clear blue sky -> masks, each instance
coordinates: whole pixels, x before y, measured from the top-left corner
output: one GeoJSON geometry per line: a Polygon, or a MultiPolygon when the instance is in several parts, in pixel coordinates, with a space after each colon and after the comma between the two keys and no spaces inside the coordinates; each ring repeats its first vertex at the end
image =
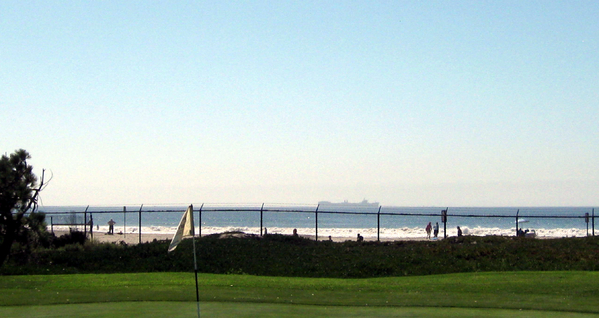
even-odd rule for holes
{"type": "Polygon", "coordinates": [[[21,147],[30,152],[36,173],[45,167],[54,177],[42,196],[44,205],[188,203],[316,203],[320,200],[378,201],[383,205],[416,206],[599,206],[599,1],[508,1],[1,1],[0,6],[0,151],[8,154],[21,147]]]}

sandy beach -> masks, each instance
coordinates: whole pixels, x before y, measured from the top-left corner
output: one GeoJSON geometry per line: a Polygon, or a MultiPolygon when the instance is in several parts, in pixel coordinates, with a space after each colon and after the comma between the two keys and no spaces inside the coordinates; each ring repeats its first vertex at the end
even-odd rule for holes
{"type": "MultiPolygon", "coordinates": [[[[134,244],[150,242],[154,240],[166,240],[170,241],[174,235],[170,234],[149,234],[141,233],[141,240],[139,233],[116,233],[111,235],[104,233],[93,232],[93,236],[88,233],[88,238],[93,241],[98,242],[107,242],[120,244],[122,242],[129,244],[134,244]]],[[[54,234],[57,236],[61,236],[69,233],[68,231],[58,230],[54,230],[54,234]]]]}
{"type": "MultiPolygon", "coordinates": [[[[140,237],[139,233],[116,233],[112,235],[104,233],[93,232],[93,236],[88,233],[88,237],[93,241],[98,242],[106,242],[118,244],[134,244],[151,242],[155,240],[162,241],[160,240],[169,241],[173,238],[173,234],[142,233],[140,237]]],[[[426,240],[426,238],[397,238],[393,239],[387,238],[382,238],[381,241],[415,241],[426,240]]],[[[356,237],[332,237],[329,239],[335,242],[356,241],[356,237]]],[[[54,230],[54,234],[57,236],[68,234],[68,231],[60,230],[54,230]]],[[[316,236],[312,235],[299,235],[302,237],[314,240],[316,236]]],[[[319,241],[328,241],[329,237],[318,236],[319,241]]],[[[363,241],[376,241],[376,238],[365,237],[363,241]]],[[[252,236],[256,234],[245,234],[248,236],[252,236]]]]}

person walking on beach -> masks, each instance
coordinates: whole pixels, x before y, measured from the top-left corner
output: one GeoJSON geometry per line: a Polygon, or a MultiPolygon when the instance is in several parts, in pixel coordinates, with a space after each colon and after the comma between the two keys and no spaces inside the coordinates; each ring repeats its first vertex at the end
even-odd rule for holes
{"type": "Polygon", "coordinates": [[[113,235],[114,233],[114,225],[117,223],[112,219],[111,218],[109,222],[108,220],[109,229],[108,234],[113,235]]]}
{"type": "Polygon", "coordinates": [[[437,221],[435,225],[433,228],[434,239],[435,238],[439,237],[438,236],[439,230],[439,225],[437,221]]]}
{"type": "Polygon", "coordinates": [[[432,226],[430,221],[426,227],[427,239],[430,239],[431,238],[431,234],[432,226]]]}
{"type": "Polygon", "coordinates": [[[457,236],[460,237],[462,236],[462,231],[460,227],[458,225],[457,228],[457,236]]]}

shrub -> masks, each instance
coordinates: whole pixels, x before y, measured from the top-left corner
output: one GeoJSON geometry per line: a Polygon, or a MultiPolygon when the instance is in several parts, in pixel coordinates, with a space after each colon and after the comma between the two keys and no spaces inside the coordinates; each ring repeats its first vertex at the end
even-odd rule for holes
{"type": "Polygon", "coordinates": [[[88,239],[85,233],[80,231],[72,230],[67,234],[65,234],[59,237],[53,235],[51,240],[53,248],[59,248],[68,245],[76,244],[80,245],[84,245],[88,239]]]}

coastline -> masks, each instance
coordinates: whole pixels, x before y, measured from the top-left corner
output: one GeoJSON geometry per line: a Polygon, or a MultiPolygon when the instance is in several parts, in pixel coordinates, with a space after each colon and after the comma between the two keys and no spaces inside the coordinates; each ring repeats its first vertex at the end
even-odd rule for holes
{"type": "MultiPolygon", "coordinates": [[[[428,241],[425,230],[420,227],[407,227],[391,229],[382,227],[378,232],[376,228],[303,228],[263,227],[264,234],[292,235],[295,229],[299,236],[314,240],[317,233],[319,242],[331,240],[335,242],[356,241],[358,235],[362,236],[364,241],[377,241],[378,237],[382,242],[405,241],[428,241]]],[[[171,240],[177,229],[173,226],[150,226],[139,229],[135,227],[115,227],[115,234],[108,236],[108,226],[98,226],[93,228],[93,240],[97,242],[105,242],[133,244],[149,242],[156,240],[171,240]]],[[[196,236],[203,236],[226,233],[243,233],[247,236],[261,236],[261,227],[237,227],[233,226],[219,227],[204,226],[200,228],[196,227],[196,236]]],[[[587,232],[582,229],[567,228],[563,229],[533,229],[537,239],[551,239],[575,237],[587,237],[587,232]]],[[[472,228],[461,226],[464,236],[474,236],[479,237],[492,236],[515,237],[515,229],[487,228],[476,227],[472,228]]],[[[48,231],[52,231],[58,236],[69,233],[71,227],[65,226],[48,227],[48,231]]],[[[457,230],[448,227],[447,237],[457,237],[457,230]]],[[[72,230],[85,231],[83,227],[73,227],[72,230]]],[[[442,229],[439,234],[439,239],[443,239],[444,233],[442,229]]],[[[593,232],[589,230],[588,236],[593,236],[593,232]]],[[[88,237],[91,237],[88,226],[88,237]]]]}
{"type": "MultiPolygon", "coordinates": [[[[116,233],[112,235],[105,233],[94,232],[92,237],[88,232],[88,238],[94,242],[104,243],[125,244],[129,245],[133,244],[146,243],[151,242],[155,240],[160,241],[171,241],[173,237],[173,234],[163,233],[142,233],[140,238],[139,233],[116,233]]],[[[385,237],[381,237],[381,242],[410,241],[432,241],[443,240],[442,235],[438,238],[428,239],[424,237],[397,237],[393,238],[385,237]]],[[[356,241],[358,237],[335,237],[331,236],[330,240],[334,242],[356,241]]],[[[69,233],[69,230],[54,230],[54,234],[58,237],[69,233]]],[[[238,237],[257,236],[257,234],[247,233],[237,235],[232,235],[238,237]]],[[[376,237],[364,237],[364,242],[370,242],[377,241],[376,237]]],[[[313,240],[315,239],[315,235],[304,235],[300,234],[299,236],[305,238],[313,240]]],[[[536,239],[556,239],[560,237],[537,236],[536,239]]],[[[319,236],[319,241],[329,241],[329,236],[319,236]]],[[[203,236],[211,235],[220,233],[204,234],[203,236]]],[[[289,234],[281,234],[285,236],[289,234]]]]}

